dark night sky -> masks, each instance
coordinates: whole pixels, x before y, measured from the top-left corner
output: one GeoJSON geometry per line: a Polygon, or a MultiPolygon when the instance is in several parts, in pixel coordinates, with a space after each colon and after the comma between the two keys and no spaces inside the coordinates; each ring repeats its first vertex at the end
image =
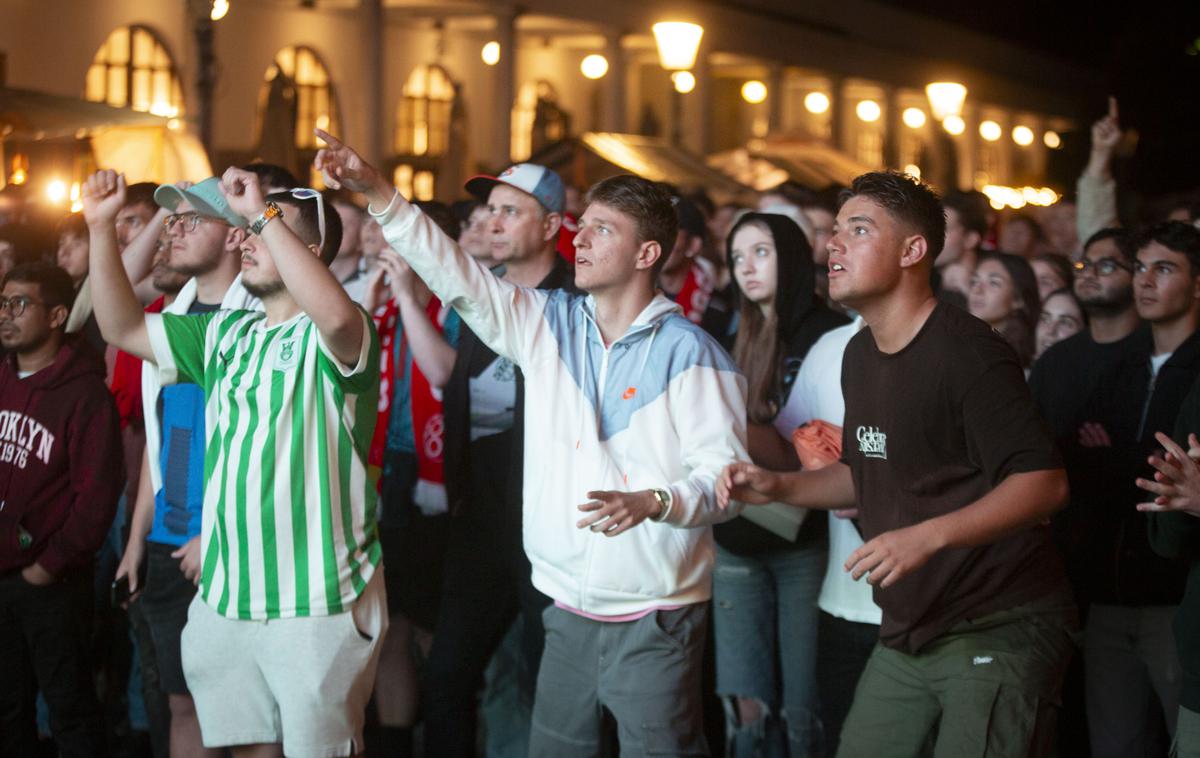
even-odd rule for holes
{"type": "MultiPolygon", "coordinates": [[[[1095,0],[1091,3],[1017,0],[882,0],[888,4],[995,35],[1014,43],[1090,67],[1100,74],[1106,91],[1096,93],[1095,118],[1103,114],[1106,93],[1119,97],[1122,126],[1137,128],[1140,138],[1135,156],[1118,167],[1118,176],[1126,187],[1151,195],[1200,187],[1200,3],[1196,0],[1139,0],[1095,0]],[[1189,47],[1199,53],[1189,56],[1189,47]]],[[[1058,162],[1079,164],[1086,156],[1088,135],[1074,134],[1058,162]]],[[[1079,169],[1062,165],[1066,172],[1079,169]]]]}

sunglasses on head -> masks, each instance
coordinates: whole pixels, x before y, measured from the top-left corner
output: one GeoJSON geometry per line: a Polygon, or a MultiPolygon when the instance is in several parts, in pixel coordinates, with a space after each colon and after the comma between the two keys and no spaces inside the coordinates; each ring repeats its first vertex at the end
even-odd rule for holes
{"type": "Polygon", "coordinates": [[[319,240],[318,251],[323,251],[326,232],[326,224],[324,200],[322,193],[312,188],[295,188],[287,191],[293,198],[300,199],[315,199],[317,203],[319,240]]]}

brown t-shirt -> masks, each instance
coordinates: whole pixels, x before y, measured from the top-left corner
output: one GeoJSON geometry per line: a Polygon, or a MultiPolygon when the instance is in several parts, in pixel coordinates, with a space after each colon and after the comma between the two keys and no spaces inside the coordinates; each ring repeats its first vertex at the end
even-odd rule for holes
{"type": "MultiPolygon", "coordinates": [[[[854,336],[844,354],[842,381],[846,407],[842,459],[852,470],[862,531],[866,539],[960,509],[979,499],[1011,474],[1063,467],[1049,432],[1036,409],[1015,355],[1004,339],[983,322],[954,307],[939,303],[915,338],[895,355],[879,352],[869,327],[854,336]]],[[[981,617],[1064,589],[1066,580],[1046,527],[1035,527],[982,547],[941,550],[922,567],[887,589],[874,589],[874,598],[883,610],[881,643],[913,653],[961,620],[981,617]]]]}

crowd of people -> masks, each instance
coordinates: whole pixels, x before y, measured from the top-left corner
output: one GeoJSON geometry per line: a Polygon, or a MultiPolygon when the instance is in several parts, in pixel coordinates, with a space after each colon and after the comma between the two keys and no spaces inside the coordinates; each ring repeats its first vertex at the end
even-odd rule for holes
{"type": "Polygon", "coordinates": [[[1115,104],[1092,128],[1092,153],[1073,196],[1035,214],[994,211],[982,193],[934,189],[901,172],[867,172],[847,187],[813,191],[788,181],[747,206],[714,203],[705,192],[621,174],[580,192],[547,166],[525,163],[467,181],[461,203],[410,202],[349,146],[319,129],[322,191],[301,186],[285,169],[255,162],[193,184],[130,184],[114,170],[98,170],[83,184],[81,213],[60,220],[51,256],[35,228],[10,218],[0,232],[0,756],[139,754],[157,756],[735,756],[1200,755],[1200,521],[1200,203],[1185,196],[1121,225],[1111,164],[1121,132],[1115,104]]]}

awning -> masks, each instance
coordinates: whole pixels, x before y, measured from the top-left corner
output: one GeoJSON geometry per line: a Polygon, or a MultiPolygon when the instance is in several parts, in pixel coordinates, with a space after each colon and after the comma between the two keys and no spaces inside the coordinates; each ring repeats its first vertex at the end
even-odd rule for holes
{"type": "Polygon", "coordinates": [[[709,157],[708,164],[734,179],[759,191],[764,191],[789,179],[814,190],[821,190],[833,185],[848,186],[856,176],[873,170],[822,141],[782,138],[754,140],[748,147],[724,152],[709,157]]]}
{"type": "Polygon", "coordinates": [[[185,180],[197,182],[212,176],[212,169],[202,145],[196,137],[186,132],[159,127],[116,127],[97,131],[91,139],[96,165],[124,173],[129,183],[147,181],[161,184],[185,180]]]}
{"type": "Polygon", "coordinates": [[[100,128],[115,126],[166,126],[167,119],[147,113],[120,108],[76,98],[20,89],[0,88],[0,140],[38,140],[85,136],[100,128]]]}
{"type": "Polygon", "coordinates": [[[550,145],[531,157],[529,161],[556,169],[565,181],[583,189],[605,178],[622,173],[632,173],[650,180],[672,183],[683,190],[704,189],[719,202],[745,198],[753,193],[750,188],[706,164],[702,158],[659,138],[639,135],[598,132],[588,132],[576,138],[570,138],[550,145]]]}

